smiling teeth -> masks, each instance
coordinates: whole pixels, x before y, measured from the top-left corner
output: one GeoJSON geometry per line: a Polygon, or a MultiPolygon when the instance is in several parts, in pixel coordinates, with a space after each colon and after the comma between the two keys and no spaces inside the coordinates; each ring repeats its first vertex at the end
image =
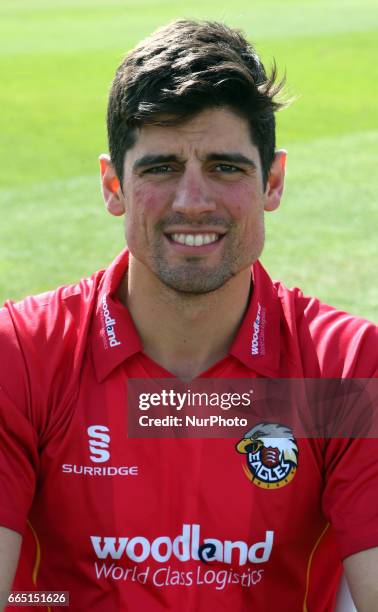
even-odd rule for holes
{"type": "Polygon", "coordinates": [[[201,246],[215,242],[218,240],[218,234],[214,233],[210,233],[208,234],[172,234],[171,237],[172,240],[177,243],[189,246],[201,246]]]}

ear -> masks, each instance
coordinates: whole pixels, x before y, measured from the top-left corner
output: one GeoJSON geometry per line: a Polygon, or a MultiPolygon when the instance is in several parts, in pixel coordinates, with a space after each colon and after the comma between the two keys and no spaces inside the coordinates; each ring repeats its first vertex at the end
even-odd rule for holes
{"type": "Polygon", "coordinates": [[[284,187],[286,160],[287,153],[283,150],[278,150],[275,154],[270,170],[265,192],[265,202],[264,209],[267,211],[272,211],[278,208],[280,203],[284,187]]]}
{"type": "Polygon", "coordinates": [[[103,198],[107,209],[109,213],[115,216],[119,216],[125,214],[125,205],[124,198],[117,175],[111,162],[109,155],[103,154],[99,157],[100,164],[101,182],[103,198]]]}

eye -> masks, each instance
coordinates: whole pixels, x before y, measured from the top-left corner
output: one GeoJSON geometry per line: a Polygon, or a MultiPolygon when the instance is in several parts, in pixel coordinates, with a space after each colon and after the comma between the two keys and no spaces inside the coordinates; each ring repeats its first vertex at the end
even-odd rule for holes
{"type": "Polygon", "coordinates": [[[228,174],[232,174],[240,172],[242,172],[241,168],[228,164],[217,164],[214,169],[217,172],[228,174]]]}
{"type": "Polygon", "coordinates": [[[166,174],[174,172],[174,170],[171,166],[167,165],[163,165],[161,166],[157,166],[145,169],[142,174],[156,174],[154,175],[161,174],[166,174]]]}

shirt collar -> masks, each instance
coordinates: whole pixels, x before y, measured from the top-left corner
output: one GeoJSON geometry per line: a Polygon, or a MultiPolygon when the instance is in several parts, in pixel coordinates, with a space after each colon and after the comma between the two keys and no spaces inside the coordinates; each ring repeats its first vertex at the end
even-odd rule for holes
{"type": "Polygon", "coordinates": [[[123,305],[117,296],[116,292],[128,268],[129,254],[125,249],[105,272],[100,283],[92,331],[92,350],[97,378],[100,383],[108,374],[125,360],[134,354],[143,350],[143,346],[128,309],[123,305]]]}
{"type": "Polygon", "coordinates": [[[280,361],[280,326],[281,310],[280,301],[273,283],[269,276],[259,261],[252,265],[253,283],[253,294],[241,325],[230,350],[231,354],[242,362],[249,368],[262,375],[271,377],[278,376],[280,361]]]}
{"type": "MultiPolygon", "coordinates": [[[[100,282],[92,331],[92,350],[97,379],[100,383],[119,365],[128,358],[137,353],[143,351],[141,340],[128,310],[121,302],[116,294],[119,285],[128,268],[129,254],[125,249],[105,272],[100,282]]],[[[253,293],[243,320],[229,352],[250,369],[262,375],[273,377],[277,375],[280,361],[280,301],[272,281],[260,263],[256,261],[252,267],[253,279],[253,293]]]]}

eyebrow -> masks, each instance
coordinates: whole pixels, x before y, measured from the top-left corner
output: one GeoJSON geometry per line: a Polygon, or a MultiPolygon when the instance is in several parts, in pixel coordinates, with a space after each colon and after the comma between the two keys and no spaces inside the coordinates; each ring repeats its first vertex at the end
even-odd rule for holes
{"type": "Polygon", "coordinates": [[[255,169],[257,167],[255,162],[249,158],[239,153],[210,153],[205,157],[206,161],[220,161],[218,162],[225,161],[235,163],[240,163],[251,167],[255,169]]]}
{"type": "Polygon", "coordinates": [[[184,162],[175,155],[173,154],[162,155],[164,154],[147,154],[140,158],[135,161],[133,165],[133,169],[134,171],[142,167],[158,164],[168,163],[173,162],[184,162]]]}
{"type": "MultiPolygon", "coordinates": [[[[147,154],[136,160],[133,165],[133,171],[137,170],[143,167],[157,164],[172,163],[183,163],[186,161],[173,154],[147,154]]],[[[256,169],[256,163],[247,157],[239,153],[218,153],[214,152],[204,156],[204,161],[213,161],[239,163],[256,169]]]]}

